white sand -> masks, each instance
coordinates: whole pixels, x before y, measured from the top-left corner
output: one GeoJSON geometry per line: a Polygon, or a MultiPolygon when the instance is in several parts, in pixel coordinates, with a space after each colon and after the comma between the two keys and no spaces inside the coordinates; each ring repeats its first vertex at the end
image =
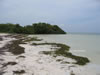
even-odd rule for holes
{"type": "MultiPolygon", "coordinates": [[[[3,39],[3,41],[0,41],[0,48],[4,47],[7,43],[11,43],[9,42],[16,39],[14,38],[6,37],[8,38],[2,37],[3,39]]],[[[0,35],[0,36],[4,36],[2,35],[0,35]]],[[[6,34],[5,33],[5,35],[6,35],[6,34]]]]}
{"type": "MultiPolygon", "coordinates": [[[[47,55],[41,54],[41,51],[51,51],[52,46],[48,45],[33,46],[28,43],[29,44],[21,44],[20,46],[24,47],[25,49],[25,53],[24,53],[20,55],[16,56],[8,52],[6,52],[6,55],[4,55],[0,56],[4,59],[4,62],[2,63],[12,62],[10,61],[14,62],[14,61],[18,63],[19,64],[12,66],[13,65],[6,66],[8,67],[3,68],[5,72],[4,75],[13,75],[13,72],[14,71],[26,70],[25,71],[25,73],[20,75],[24,75],[70,75],[72,71],[74,71],[72,72],[76,74],[74,75],[97,75],[96,72],[97,74],[97,72],[93,70],[98,68],[94,65],[92,64],[90,64],[85,66],[81,66],[70,64],[66,64],[62,63],[61,65],[61,62],[64,61],[66,61],[72,63],[72,62],[76,62],[76,61],[69,58],[66,58],[62,56],[59,56],[55,58],[49,55],[47,55]],[[63,60],[62,61],[58,62],[55,60],[59,59],[63,60]],[[19,59],[19,56],[25,56],[25,58],[21,57],[19,59]]],[[[14,75],[18,75],[20,74],[14,74],[14,75]]],[[[54,50],[53,48],[52,50],[54,50]]],[[[98,69],[99,68],[100,68],[99,66],[98,69]]],[[[98,75],[99,75],[100,75],[99,73],[98,75]]]]}

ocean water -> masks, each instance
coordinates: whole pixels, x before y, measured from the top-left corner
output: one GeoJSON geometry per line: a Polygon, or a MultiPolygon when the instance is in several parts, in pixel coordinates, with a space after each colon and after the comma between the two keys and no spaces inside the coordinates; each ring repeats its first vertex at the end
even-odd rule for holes
{"type": "Polygon", "coordinates": [[[91,63],[95,64],[100,65],[100,58],[99,60],[100,56],[100,35],[92,34],[68,34],[66,35],[35,35],[33,36],[39,37],[43,39],[48,42],[50,42],[63,43],[70,46],[71,47],[70,50],[72,53],[76,55],[88,57],[90,59],[91,63]]]}

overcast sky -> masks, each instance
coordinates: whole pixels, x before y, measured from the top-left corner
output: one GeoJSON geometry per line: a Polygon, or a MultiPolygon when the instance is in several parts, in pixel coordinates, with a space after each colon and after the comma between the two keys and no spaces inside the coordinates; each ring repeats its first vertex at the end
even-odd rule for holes
{"type": "Polygon", "coordinates": [[[69,32],[87,32],[100,33],[100,0],[0,0],[0,23],[18,23],[22,25],[26,25],[31,24],[37,22],[46,22],[52,24],[56,24],[58,25],[66,31],[69,32]]]}

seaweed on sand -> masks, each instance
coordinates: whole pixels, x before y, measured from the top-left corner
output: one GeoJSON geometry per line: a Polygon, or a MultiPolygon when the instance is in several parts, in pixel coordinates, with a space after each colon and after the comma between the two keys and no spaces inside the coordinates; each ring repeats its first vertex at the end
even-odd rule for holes
{"type": "Polygon", "coordinates": [[[13,43],[12,44],[8,44],[7,47],[9,52],[11,52],[16,55],[24,53],[24,48],[18,45],[21,43],[21,40],[15,40],[11,42],[13,43]]]}
{"type": "Polygon", "coordinates": [[[14,74],[19,74],[17,75],[22,74],[26,72],[23,70],[19,70],[21,71],[13,71],[14,74]]]}
{"type": "Polygon", "coordinates": [[[6,67],[8,65],[16,65],[18,63],[14,62],[10,62],[3,64],[3,67],[6,67]]]}
{"type": "Polygon", "coordinates": [[[77,61],[75,62],[77,63],[73,63],[73,64],[84,65],[88,63],[89,63],[89,59],[85,57],[78,56],[74,55],[73,54],[69,52],[70,47],[64,44],[56,43],[42,43],[36,44],[38,43],[34,43],[31,45],[48,45],[57,46],[58,48],[54,51],[42,51],[42,53],[47,55],[50,54],[48,55],[53,55],[54,57],[58,56],[62,56],[71,58],[77,61]]]}
{"type": "Polygon", "coordinates": [[[29,37],[25,38],[24,42],[36,41],[42,41],[42,39],[38,39],[37,37],[29,37]]]}
{"type": "Polygon", "coordinates": [[[0,37],[0,41],[3,41],[3,39],[4,38],[0,37]]]}
{"type": "Polygon", "coordinates": [[[12,53],[16,55],[24,53],[24,48],[18,45],[24,43],[23,41],[22,43],[22,37],[24,36],[16,35],[10,35],[12,36],[8,36],[12,38],[13,36],[13,38],[17,38],[17,40],[10,41],[10,43],[6,44],[4,47],[0,48],[0,51],[3,51],[4,53],[4,50],[7,50],[12,53]]]}

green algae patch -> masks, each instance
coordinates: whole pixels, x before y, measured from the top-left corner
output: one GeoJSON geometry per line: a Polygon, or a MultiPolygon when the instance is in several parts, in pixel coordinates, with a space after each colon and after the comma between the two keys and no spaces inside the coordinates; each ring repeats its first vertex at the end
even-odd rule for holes
{"type": "Polygon", "coordinates": [[[42,39],[37,39],[39,38],[35,37],[30,38],[32,37],[28,37],[26,38],[25,38],[24,42],[36,41],[42,41],[42,39]]]}
{"type": "Polygon", "coordinates": [[[40,45],[52,45],[54,47],[60,47],[59,50],[60,51],[61,50],[65,51],[69,51],[69,49],[70,47],[64,44],[56,43],[32,43],[32,45],[37,45],[35,46],[40,45]]]}
{"type": "Polygon", "coordinates": [[[85,65],[90,62],[88,58],[74,55],[70,52],[69,51],[70,47],[64,44],[56,43],[34,43],[31,45],[36,45],[34,46],[41,45],[52,45],[54,47],[59,47],[55,49],[57,50],[51,51],[42,51],[42,53],[47,55],[51,55],[55,57],[60,56],[68,57],[73,59],[76,60],[76,61],[77,62],[72,64],[85,65]]]}

